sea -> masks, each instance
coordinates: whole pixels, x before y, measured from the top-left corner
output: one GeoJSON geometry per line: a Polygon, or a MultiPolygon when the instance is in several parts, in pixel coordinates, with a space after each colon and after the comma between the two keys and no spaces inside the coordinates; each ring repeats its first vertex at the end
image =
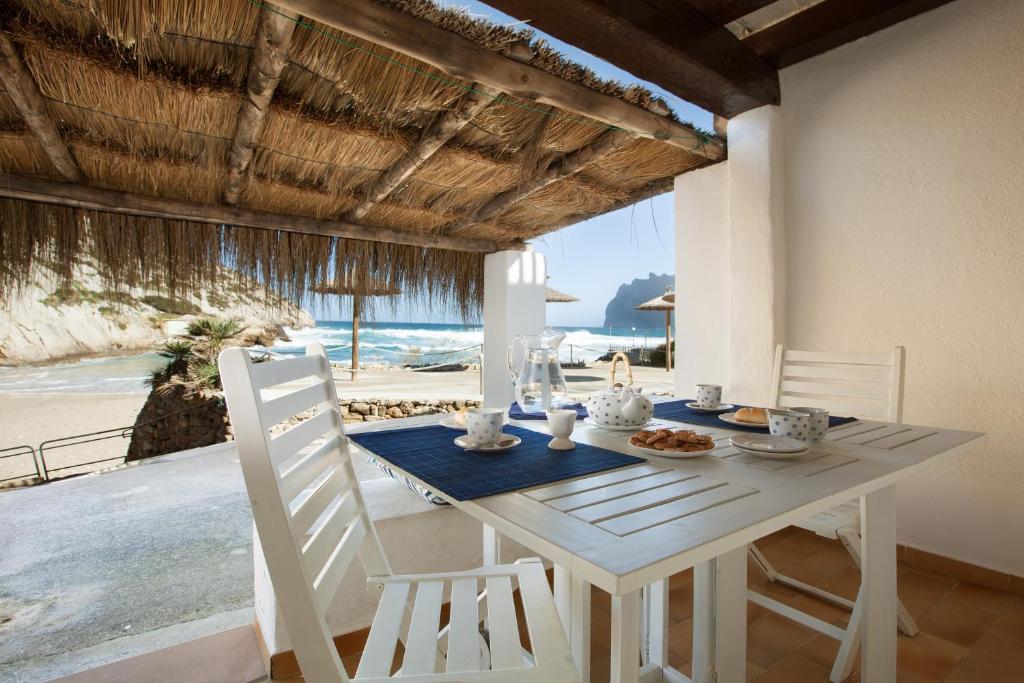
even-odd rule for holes
{"type": "MultiPolygon", "coordinates": [[[[86,358],[74,361],[22,367],[0,367],[0,393],[144,393],[149,391],[144,380],[165,361],[154,351],[136,354],[86,358]]],[[[478,325],[362,321],[360,325],[360,365],[439,365],[458,362],[472,363],[477,361],[483,339],[483,327],[478,325]]],[[[559,351],[563,362],[593,361],[610,350],[646,346],[650,348],[664,342],[664,329],[576,327],[557,328],[567,335],[559,351]]],[[[331,360],[344,364],[351,363],[351,321],[317,321],[317,327],[298,330],[286,329],[291,341],[277,343],[267,351],[286,356],[303,355],[308,344],[318,342],[324,345],[331,360]]]]}

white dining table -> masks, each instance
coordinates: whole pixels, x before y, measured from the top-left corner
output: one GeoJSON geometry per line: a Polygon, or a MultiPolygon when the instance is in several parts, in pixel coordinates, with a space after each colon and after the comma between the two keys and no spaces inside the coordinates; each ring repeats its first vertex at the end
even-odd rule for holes
{"type": "MultiPolygon", "coordinates": [[[[862,561],[861,679],[879,683],[895,682],[897,631],[895,505],[894,484],[972,446],[982,433],[862,420],[835,427],[804,456],[793,460],[769,460],[742,453],[728,443],[733,430],[656,419],[647,429],[663,426],[711,435],[716,445],[710,455],[693,458],[671,458],[646,455],[628,444],[629,432],[609,431],[577,421],[572,440],[642,457],[646,462],[535,487],[451,504],[484,524],[485,562],[496,562],[499,537],[509,537],[555,565],[555,599],[583,681],[589,680],[591,584],[611,594],[611,682],[691,681],[668,664],[668,579],[674,574],[694,567],[693,681],[727,683],[745,681],[746,658],[747,544],[818,512],[859,498],[861,507],[862,561]]],[[[438,422],[438,415],[352,425],[349,433],[420,426],[438,422]]],[[[521,427],[547,433],[546,421],[511,421],[521,427]]],[[[400,474],[409,474],[376,455],[400,474]]],[[[444,498],[445,491],[428,486],[444,498]]]]}

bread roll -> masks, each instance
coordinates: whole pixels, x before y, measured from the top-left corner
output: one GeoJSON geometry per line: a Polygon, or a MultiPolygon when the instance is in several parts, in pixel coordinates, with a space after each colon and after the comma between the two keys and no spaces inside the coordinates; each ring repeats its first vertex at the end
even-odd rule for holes
{"type": "Polygon", "coordinates": [[[764,425],[768,424],[767,413],[764,408],[748,408],[740,408],[735,414],[735,420],[742,422],[748,422],[753,424],[764,425]]]}

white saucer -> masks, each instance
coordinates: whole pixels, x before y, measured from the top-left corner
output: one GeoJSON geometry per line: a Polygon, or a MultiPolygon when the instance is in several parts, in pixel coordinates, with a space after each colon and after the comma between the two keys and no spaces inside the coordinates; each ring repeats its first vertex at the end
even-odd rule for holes
{"type": "Polygon", "coordinates": [[[716,413],[734,409],[736,405],[723,403],[713,408],[699,406],[696,402],[686,402],[685,406],[699,412],[716,413]]]}
{"type": "Polygon", "coordinates": [[[483,453],[496,453],[506,451],[519,445],[522,441],[518,436],[505,434],[501,434],[498,443],[494,445],[486,447],[477,447],[474,442],[470,440],[467,434],[455,438],[454,443],[461,448],[471,451],[483,453]]]}
{"type": "Polygon", "coordinates": [[[787,437],[753,434],[742,434],[730,438],[730,444],[739,450],[759,457],[773,459],[789,459],[799,457],[808,453],[810,449],[807,443],[800,440],[787,437]]]}
{"type": "Polygon", "coordinates": [[[607,425],[598,423],[589,417],[583,419],[584,423],[597,428],[615,431],[637,431],[650,424],[653,420],[648,420],[640,424],[632,425],[607,425]]]}
{"type": "Polygon", "coordinates": [[[697,451],[682,452],[676,451],[661,451],[656,449],[637,446],[629,442],[630,447],[638,451],[660,457],[669,458],[690,458],[699,457],[710,454],[716,447],[715,445],[708,449],[697,451]]]}
{"type": "Polygon", "coordinates": [[[767,430],[768,428],[768,424],[761,425],[753,423],[745,422],[735,419],[735,412],[730,412],[718,415],[719,419],[732,424],[741,426],[767,430]]]}

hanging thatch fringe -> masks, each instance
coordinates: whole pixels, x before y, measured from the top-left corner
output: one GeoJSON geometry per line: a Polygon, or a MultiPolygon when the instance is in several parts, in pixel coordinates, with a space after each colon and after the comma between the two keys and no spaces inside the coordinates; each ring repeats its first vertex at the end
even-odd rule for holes
{"type": "Polygon", "coordinates": [[[36,267],[43,264],[70,282],[75,262],[92,261],[108,289],[118,292],[143,285],[173,293],[191,294],[214,284],[224,276],[223,265],[236,272],[239,278],[260,281],[280,297],[302,304],[314,283],[354,284],[357,294],[368,293],[381,282],[417,299],[471,319],[478,312],[482,299],[483,254],[451,251],[306,234],[123,215],[0,198],[0,303],[9,304],[23,287],[33,280],[36,267]]]}

